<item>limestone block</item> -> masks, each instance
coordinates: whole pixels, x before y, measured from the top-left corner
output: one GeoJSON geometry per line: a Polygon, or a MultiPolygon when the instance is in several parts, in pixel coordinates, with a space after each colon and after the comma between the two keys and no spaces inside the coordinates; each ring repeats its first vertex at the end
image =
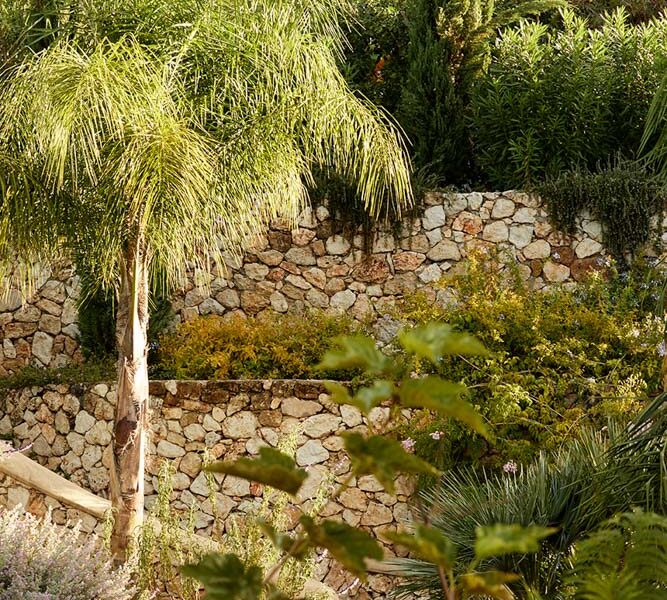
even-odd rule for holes
{"type": "Polygon", "coordinates": [[[551,247],[549,243],[545,240],[537,240],[527,245],[523,250],[523,253],[526,259],[541,259],[549,257],[551,253],[551,247]]]}
{"type": "Polygon", "coordinates": [[[167,458],[177,458],[185,455],[185,450],[181,447],[171,442],[164,440],[160,440],[157,445],[157,451],[158,455],[167,458]]]}
{"type": "Polygon", "coordinates": [[[96,421],[94,417],[84,410],[81,410],[76,416],[75,421],[75,425],[74,429],[77,433],[81,434],[85,434],[87,432],[95,425],[96,421]]]}
{"type": "Polygon", "coordinates": [[[308,436],[312,438],[323,438],[337,431],[341,425],[341,418],[327,413],[323,413],[308,417],[303,423],[303,432],[308,436]]]}
{"type": "Polygon", "coordinates": [[[111,443],[111,439],[112,437],[106,422],[102,421],[97,421],[90,430],[87,431],[85,435],[85,440],[90,444],[96,444],[101,446],[105,446],[111,443]]]}
{"type": "Polygon", "coordinates": [[[509,231],[507,225],[502,221],[496,221],[486,225],[483,230],[482,234],[482,238],[487,241],[498,243],[506,241],[509,239],[509,231]]]}
{"type": "Polygon", "coordinates": [[[238,292],[232,289],[224,289],[216,295],[216,300],[223,306],[230,309],[238,308],[240,305],[240,298],[238,292]]]}
{"type": "Polygon", "coordinates": [[[214,314],[215,315],[221,315],[225,313],[225,308],[216,300],[212,298],[205,298],[199,306],[199,314],[204,315],[214,314]]]}
{"type": "Polygon", "coordinates": [[[577,244],[575,250],[576,256],[581,259],[583,258],[587,258],[600,252],[603,250],[603,246],[598,242],[590,238],[585,238],[577,244]]]}
{"type": "Polygon", "coordinates": [[[222,430],[225,437],[232,439],[241,439],[254,437],[259,424],[256,417],[252,412],[246,411],[242,411],[226,418],[222,425],[222,430]]]}
{"type": "Polygon", "coordinates": [[[553,283],[564,282],[570,277],[570,270],[567,266],[557,263],[548,260],[543,267],[543,273],[546,280],[553,283]]]}
{"type": "Polygon", "coordinates": [[[446,215],[444,207],[441,205],[435,205],[426,209],[422,218],[422,226],[424,230],[429,231],[441,227],[446,224],[446,215]]]}
{"type": "Polygon", "coordinates": [[[291,247],[285,254],[285,260],[292,262],[296,265],[305,266],[312,266],[316,265],[316,258],[312,251],[309,247],[291,247]]]}
{"type": "Polygon", "coordinates": [[[52,359],[53,337],[42,331],[37,331],[33,337],[32,348],[32,353],[44,366],[48,366],[52,359]]]}
{"type": "Polygon", "coordinates": [[[460,250],[458,244],[450,240],[443,240],[436,244],[427,254],[428,258],[433,261],[457,261],[461,259],[460,250]]]}
{"type": "Polygon", "coordinates": [[[339,255],[344,255],[348,253],[351,247],[350,242],[344,237],[340,235],[333,235],[328,238],[325,245],[327,253],[334,256],[339,255]]]}
{"type": "Polygon", "coordinates": [[[513,201],[507,198],[500,196],[495,202],[491,213],[491,217],[495,219],[500,219],[510,217],[515,213],[516,207],[513,201]]]}
{"type": "Polygon", "coordinates": [[[330,308],[340,311],[345,311],[352,307],[356,300],[356,296],[354,292],[350,290],[347,289],[337,292],[331,297],[330,304],[330,308]]]}
{"type": "Polygon", "coordinates": [[[524,248],[530,244],[533,238],[534,228],[532,225],[512,225],[509,230],[509,240],[513,245],[519,249],[524,248]]]}
{"type": "Polygon", "coordinates": [[[87,446],[84,451],[81,457],[81,462],[84,469],[88,471],[101,460],[102,456],[102,449],[98,446],[87,446]]]}
{"type": "Polygon", "coordinates": [[[389,523],[393,520],[393,514],[391,509],[377,502],[370,502],[364,514],[362,515],[360,524],[363,526],[374,526],[383,525],[389,523]]]}
{"type": "Polygon", "coordinates": [[[202,459],[200,455],[193,452],[189,452],[183,456],[179,464],[178,469],[187,475],[191,477],[196,477],[199,473],[201,469],[202,463],[202,459]]]}
{"type": "Polygon", "coordinates": [[[296,451],[296,461],[299,466],[307,466],[324,462],[329,458],[329,453],[323,446],[319,440],[309,440],[296,451]]]}
{"type": "Polygon", "coordinates": [[[322,406],[317,402],[309,400],[304,400],[294,397],[290,397],[282,399],[281,408],[282,412],[285,416],[289,416],[297,418],[302,418],[317,414],[322,410],[322,406]]]}
{"type": "Polygon", "coordinates": [[[414,271],[423,263],[426,258],[425,254],[409,251],[404,252],[400,252],[394,255],[392,259],[395,271],[414,271]]]}

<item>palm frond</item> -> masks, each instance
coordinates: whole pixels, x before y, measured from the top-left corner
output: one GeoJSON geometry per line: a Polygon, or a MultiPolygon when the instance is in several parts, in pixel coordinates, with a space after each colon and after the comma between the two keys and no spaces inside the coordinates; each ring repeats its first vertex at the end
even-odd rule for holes
{"type": "MultiPolygon", "coordinates": [[[[294,220],[307,201],[307,191],[315,165],[333,167],[358,183],[359,196],[373,215],[387,214],[385,198],[395,214],[412,201],[408,163],[401,135],[385,116],[349,91],[335,63],[343,42],[342,23],[349,13],[349,0],[303,2],[266,0],[221,0],[203,4],[194,0],[177,9],[167,0],[105,0],[68,17],[79,23],[76,34],[65,36],[4,74],[8,83],[0,94],[0,151],[28,164],[30,175],[40,184],[44,205],[23,204],[28,188],[12,183],[9,169],[0,171],[7,197],[22,198],[3,214],[7,225],[20,217],[19,205],[29,207],[37,220],[42,209],[60,219],[54,233],[65,250],[86,254],[87,264],[99,273],[101,285],[112,286],[126,239],[140,231],[147,241],[152,271],[164,274],[172,285],[183,278],[187,265],[207,266],[212,259],[220,262],[222,251],[237,252],[276,215],[294,220]],[[191,9],[186,21],[185,5],[191,9]],[[142,17],[135,22],[134,11],[142,17]]],[[[35,238],[23,240],[29,246],[35,238]]]]}
{"type": "Polygon", "coordinates": [[[566,584],[575,588],[574,599],[579,600],[613,600],[620,597],[626,600],[658,600],[667,594],[667,518],[655,514],[636,511],[616,515],[576,545],[572,571],[566,575],[566,584]]]}

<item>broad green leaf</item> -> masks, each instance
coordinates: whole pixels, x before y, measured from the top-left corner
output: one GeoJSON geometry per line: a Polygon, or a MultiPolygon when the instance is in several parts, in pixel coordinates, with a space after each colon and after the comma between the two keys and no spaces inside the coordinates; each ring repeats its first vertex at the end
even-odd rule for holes
{"type": "Polygon", "coordinates": [[[324,385],[331,396],[331,400],[336,403],[342,405],[347,404],[351,405],[353,401],[348,389],[343,385],[339,383],[325,380],[324,385]]]}
{"type": "Polygon", "coordinates": [[[449,570],[453,568],[455,563],[457,552],[456,546],[439,530],[422,525],[418,525],[414,534],[391,532],[383,532],[383,536],[395,543],[404,547],[414,554],[426,561],[436,565],[442,566],[445,570],[449,570]]]}
{"type": "Polygon", "coordinates": [[[277,531],[273,525],[264,519],[257,519],[256,523],[277,549],[298,559],[305,558],[309,550],[309,546],[307,542],[301,543],[295,546],[296,537],[287,533],[277,531]]]}
{"type": "Polygon", "coordinates": [[[476,527],[475,557],[479,560],[514,553],[528,553],[537,552],[540,548],[540,541],[556,532],[557,528],[544,527],[536,525],[526,527],[516,524],[495,524],[490,526],[476,527]]]}
{"type": "Polygon", "coordinates": [[[479,340],[467,333],[457,332],[453,330],[451,326],[440,323],[430,323],[410,329],[405,329],[398,333],[399,340],[404,349],[421,357],[427,358],[435,364],[442,357],[446,355],[488,355],[487,351],[479,340]]]}
{"type": "Polygon", "coordinates": [[[372,409],[384,401],[392,397],[396,388],[392,382],[385,380],[378,380],[373,385],[360,388],[354,396],[351,396],[346,388],[339,383],[331,382],[325,382],[326,389],[330,392],[332,401],[341,404],[346,404],[357,407],[363,414],[368,415],[372,409]]]}
{"type": "Polygon", "coordinates": [[[363,369],[365,373],[376,375],[382,374],[390,370],[392,366],[390,359],[380,352],[372,338],[361,336],[347,336],[336,339],[341,349],[327,351],[317,368],[321,370],[332,370],[358,368],[363,369]]]}
{"type": "Polygon", "coordinates": [[[500,600],[514,600],[515,596],[506,584],[520,579],[520,575],[495,571],[478,573],[476,572],[461,575],[460,580],[461,587],[469,594],[474,597],[480,596],[500,600]]]}
{"type": "Polygon", "coordinates": [[[306,471],[297,467],[293,459],[289,456],[273,448],[261,447],[257,459],[241,458],[233,462],[216,462],[207,467],[208,471],[223,473],[262,483],[291,494],[296,494],[307,477],[306,471]]]}
{"type": "Polygon", "coordinates": [[[490,440],[490,434],[480,413],[468,402],[462,397],[466,391],[466,387],[461,384],[446,381],[436,376],[427,376],[427,377],[407,380],[402,383],[399,392],[400,403],[404,406],[409,407],[430,409],[444,416],[454,418],[464,423],[481,435],[490,440]]]}
{"type": "Polygon", "coordinates": [[[353,432],[347,432],[340,435],[344,440],[346,450],[350,458],[352,470],[356,476],[360,476],[372,474],[384,487],[388,493],[393,494],[395,490],[395,480],[399,473],[439,475],[439,471],[427,462],[405,451],[401,444],[396,441],[379,436],[373,436],[366,438],[361,434],[353,432]]]}
{"type": "Polygon", "coordinates": [[[180,567],[183,574],[201,581],[205,587],[207,600],[257,600],[261,594],[263,582],[263,572],[258,566],[251,566],[247,568],[235,554],[207,554],[198,563],[180,567]]]}
{"type": "Polygon", "coordinates": [[[347,569],[364,580],[366,573],[366,559],[382,560],[383,552],[378,542],[365,532],[341,522],[326,520],[318,524],[311,517],[302,516],[300,521],[308,535],[311,545],[326,548],[332,556],[347,569]]]}

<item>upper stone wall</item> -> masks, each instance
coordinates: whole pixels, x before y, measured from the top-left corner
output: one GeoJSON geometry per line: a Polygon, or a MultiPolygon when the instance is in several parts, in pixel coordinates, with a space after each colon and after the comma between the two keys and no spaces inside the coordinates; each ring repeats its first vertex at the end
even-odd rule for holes
{"type": "MultiPolygon", "coordinates": [[[[395,236],[393,231],[381,231],[376,234],[369,253],[364,252],[365,241],[361,234],[345,237],[324,206],[306,210],[294,231],[285,223],[274,223],[240,261],[229,257],[225,269],[214,267],[211,273],[194,272],[186,286],[175,295],[173,304],[179,321],[186,321],[202,314],[240,312],[252,316],[263,311],[294,312],[310,307],[349,313],[358,318],[378,313],[408,292],[421,288],[432,295],[434,301],[446,298],[447,292],[432,285],[453,269],[474,249],[498,247],[517,259],[521,271],[533,287],[578,280],[589,270],[603,268],[607,263],[600,224],[583,215],[579,220],[577,235],[569,236],[554,230],[538,198],[521,192],[508,191],[501,193],[474,193],[461,194],[427,193],[424,199],[425,209],[421,217],[406,221],[395,236]]],[[[65,268],[46,280],[36,294],[24,306],[16,293],[9,302],[0,303],[0,327],[4,343],[0,351],[0,377],[28,363],[44,366],[59,366],[77,356],[76,306],[77,277],[65,268]]],[[[662,241],[667,244],[666,220],[662,225],[662,241]]]]}

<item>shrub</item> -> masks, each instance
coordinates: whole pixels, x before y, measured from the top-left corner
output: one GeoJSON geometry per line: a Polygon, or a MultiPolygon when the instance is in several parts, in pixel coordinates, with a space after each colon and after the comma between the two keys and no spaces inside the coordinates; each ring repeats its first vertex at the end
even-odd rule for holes
{"type": "MultiPolygon", "coordinates": [[[[664,321],[650,311],[656,305],[665,277],[646,265],[637,264],[633,270],[625,273],[611,272],[608,282],[598,275],[574,288],[564,287],[538,293],[528,289],[516,269],[501,262],[498,257],[476,254],[469,259],[463,271],[445,282],[453,296],[453,303],[439,308],[421,294],[408,298],[397,314],[400,319],[417,324],[437,319],[474,334],[494,353],[490,358],[473,357],[464,361],[444,359],[436,371],[442,376],[463,382],[469,387],[472,400],[489,422],[496,424],[497,441],[493,448],[460,428],[421,416],[419,424],[403,434],[415,438],[417,452],[434,459],[443,468],[464,460],[496,466],[512,459],[525,463],[540,447],[553,448],[576,436],[584,425],[603,426],[609,417],[628,418],[638,411],[646,394],[655,394],[659,388],[661,358],[658,349],[664,333],[664,321]],[[435,431],[444,431],[442,439],[434,440],[428,435],[435,431]]],[[[428,365],[415,365],[417,370],[424,370],[428,365]]]]}
{"type": "Polygon", "coordinates": [[[349,318],[342,316],[328,316],[323,313],[314,311],[301,315],[280,315],[270,313],[253,318],[206,316],[180,325],[175,333],[163,336],[160,343],[158,372],[164,376],[181,379],[238,379],[271,378],[326,378],[328,373],[316,371],[315,367],[335,337],[355,332],[359,327],[349,318]]]}
{"type": "Polygon", "coordinates": [[[631,26],[623,10],[607,16],[601,30],[590,30],[584,20],[567,11],[563,13],[563,29],[550,28],[541,24],[524,22],[516,29],[506,29],[499,39],[488,74],[476,89],[472,101],[472,123],[478,161],[493,185],[504,188],[523,186],[578,166],[594,169],[598,161],[605,161],[619,152],[630,158],[637,154],[648,109],[661,75],[661,63],[667,52],[667,20],[653,20],[646,25],[631,26]]]}
{"type": "Polygon", "coordinates": [[[350,86],[376,104],[381,106],[391,113],[395,113],[397,103],[401,92],[405,59],[404,55],[406,42],[406,22],[404,18],[404,7],[406,0],[355,0],[354,5],[354,22],[348,26],[347,37],[349,47],[341,68],[350,86]]]}
{"type": "Polygon", "coordinates": [[[485,0],[406,0],[404,11],[406,26],[405,74],[396,116],[413,144],[413,161],[423,180],[429,184],[469,184],[477,175],[473,157],[473,149],[467,116],[472,90],[488,65],[492,44],[500,27],[508,25],[527,15],[534,15],[563,4],[558,0],[518,1],[511,4],[485,0]]]}
{"type": "Polygon", "coordinates": [[[96,383],[103,381],[114,381],[117,375],[115,362],[108,357],[104,360],[93,360],[80,364],[74,364],[57,368],[40,368],[32,366],[26,366],[14,374],[4,378],[0,378],[0,397],[2,397],[2,392],[11,389],[18,389],[33,386],[44,386],[49,384],[96,383]]]}
{"type": "Polygon", "coordinates": [[[9,511],[0,509],[0,599],[5,600],[127,600],[133,599],[134,591],[130,583],[129,571],[125,569],[113,570],[108,555],[94,535],[83,539],[78,528],[69,529],[55,525],[47,518],[41,522],[29,514],[23,514],[17,509],[9,511]]]}
{"type": "Polygon", "coordinates": [[[599,26],[603,23],[605,14],[614,9],[619,8],[624,8],[627,12],[631,21],[635,23],[639,23],[648,21],[653,18],[659,18],[664,12],[667,7],[665,0],[570,0],[570,4],[578,14],[587,18],[592,25],[599,26]]]}
{"type": "Polygon", "coordinates": [[[548,211],[558,228],[574,234],[577,217],[586,210],[597,220],[602,223],[605,245],[614,256],[621,258],[627,253],[632,254],[650,241],[653,233],[657,238],[660,232],[657,227],[652,231],[652,221],[657,214],[661,221],[667,202],[667,192],[663,183],[635,162],[621,161],[595,172],[584,170],[572,170],[550,179],[539,187],[539,192],[548,207],[548,211]]]}

